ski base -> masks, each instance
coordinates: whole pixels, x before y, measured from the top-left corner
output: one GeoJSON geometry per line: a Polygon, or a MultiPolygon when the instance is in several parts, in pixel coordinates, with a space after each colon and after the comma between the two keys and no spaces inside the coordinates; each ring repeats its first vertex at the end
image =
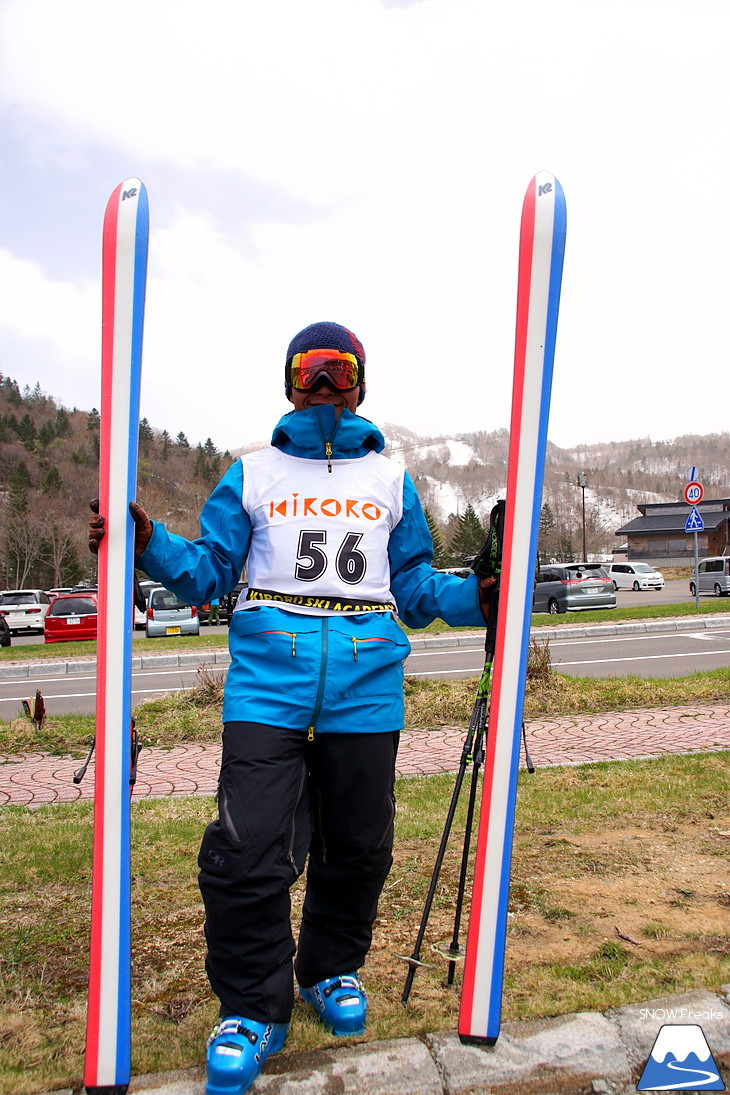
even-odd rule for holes
{"type": "Polygon", "coordinates": [[[109,1086],[85,1086],[86,1095],[126,1095],[128,1088],[128,1084],[120,1084],[109,1086]]]}
{"type": "Polygon", "coordinates": [[[462,1045],[467,1045],[481,1047],[492,1047],[498,1042],[498,1037],[494,1035],[494,1037],[459,1034],[459,1040],[462,1045]]]}

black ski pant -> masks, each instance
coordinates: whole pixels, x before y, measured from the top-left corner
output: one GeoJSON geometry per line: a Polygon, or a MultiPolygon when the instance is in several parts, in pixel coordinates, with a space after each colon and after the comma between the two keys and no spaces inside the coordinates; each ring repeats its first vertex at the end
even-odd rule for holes
{"type": "Polygon", "coordinates": [[[236,1014],[260,1022],[289,1022],[294,1000],[292,961],[296,950],[295,976],[302,986],[361,968],[370,946],[379,897],[392,863],[395,764],[399,733],[319,733],[309,742],[306,733],[251,722],[230,722],[225,725],[218,795],[218,818],[206,828],[199,856],[199,883],[206,911],[207,975],[221,1003],[221,1016],[236,1014]],[[297,949],[292,935],[289,890],[304,868],[308,852],[306,891],[297,949]]]}

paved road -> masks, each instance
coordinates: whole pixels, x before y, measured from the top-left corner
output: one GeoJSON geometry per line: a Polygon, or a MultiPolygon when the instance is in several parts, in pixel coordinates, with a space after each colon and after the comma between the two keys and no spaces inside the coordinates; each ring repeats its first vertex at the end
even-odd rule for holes
{"type": "MultiPolygon", "coordinates": [[[[592,636],[587,638],[550,638],[549,647],[553,666],[561,672],[580,677],[601,677],[636,675],[644,678],[681,676],[700,671],[730,666],[730,618],[724,628],[687,632],[592,636]]],[[[480,671],[483,663],[483,645],[476,641],[473,648],[438,649],[414,652],[406,662],[406,672],[411,675],[438,678],[471,676],[480,671]]],[[[539,632],[532,632],[539,640],[539,632]]]]}
{"type": "MultiPolygon", "coordinates": [[[[600,634],[601,628],[585,637],[571,638],[553,634],[549,640],[552,662],[556,669],[573,676],[598,677],[635,675],[643,678],[680,676],[703,670],[730,666],[730,619],[715,618],[713,627],[696,630],[621,634],[600,634]]],[[[95,675],[91,668],[83,672],[59,676],[57,667],[29,666],[36,675],[17,679],[0,678],[0,719],[11,719],[19,713],[22,699],[27,698],[39,688],[55,713],[92,713],[95,705],[95,675]]],[[[483,662],[483,638],[475,632],[473,638],[469,635],[442,636],[438,639],[414,640],[414,651],[405,664],[408,675],[437,679],[472,677],[480,672],[483,662]]],[[[172,667],[156,664],[135,670],[133,677],[133,704],[163,693],[191,687],[198,680],[198,662],[194,654],[189,664],[172,667]]],[[[225,673],[225,666],[211,667],[213,672],[225,673]]]]}

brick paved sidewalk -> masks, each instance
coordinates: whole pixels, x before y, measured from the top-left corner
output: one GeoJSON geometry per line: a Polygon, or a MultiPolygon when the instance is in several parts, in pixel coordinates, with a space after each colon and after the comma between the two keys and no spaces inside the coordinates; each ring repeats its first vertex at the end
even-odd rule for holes
{"type": "MultiPolygon", "coordinates": [[[[528,747],[535,766],[543,766],[653,757],[674,753],[687,754],[730,750],[730,705],[640,709],[558,719],[533,720],[527,728],[528,747]]],[[[0,804],[33,806],[93,798],[93,761],[81,786],[73,784],[73,775],[82,762],[78,759],[29,753],[20,756],[0,755],[0,804]]],[[[166,749],[145,747],[140,754],[135,798],[214,794],[221,746],[193,744],[166,749]]],[[[399,777],[458,770],[466,732],[464,727],[444,727],[435,731],[403,731],[397,766],[399,777]]]]}

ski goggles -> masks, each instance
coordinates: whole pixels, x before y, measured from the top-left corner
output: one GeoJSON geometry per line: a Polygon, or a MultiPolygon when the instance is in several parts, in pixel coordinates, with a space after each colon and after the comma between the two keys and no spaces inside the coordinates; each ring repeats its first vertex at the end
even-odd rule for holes
{"type": "Polygon", "coordinates": [[[355,354],[325,349],[315,349],[293,355],[287,362],[287,381],[296,390],[307,390],[313,386],[323,373],[335,388],[342,391],[351,390],[363,383],[364,369],[361,361],[355,354]]]}

